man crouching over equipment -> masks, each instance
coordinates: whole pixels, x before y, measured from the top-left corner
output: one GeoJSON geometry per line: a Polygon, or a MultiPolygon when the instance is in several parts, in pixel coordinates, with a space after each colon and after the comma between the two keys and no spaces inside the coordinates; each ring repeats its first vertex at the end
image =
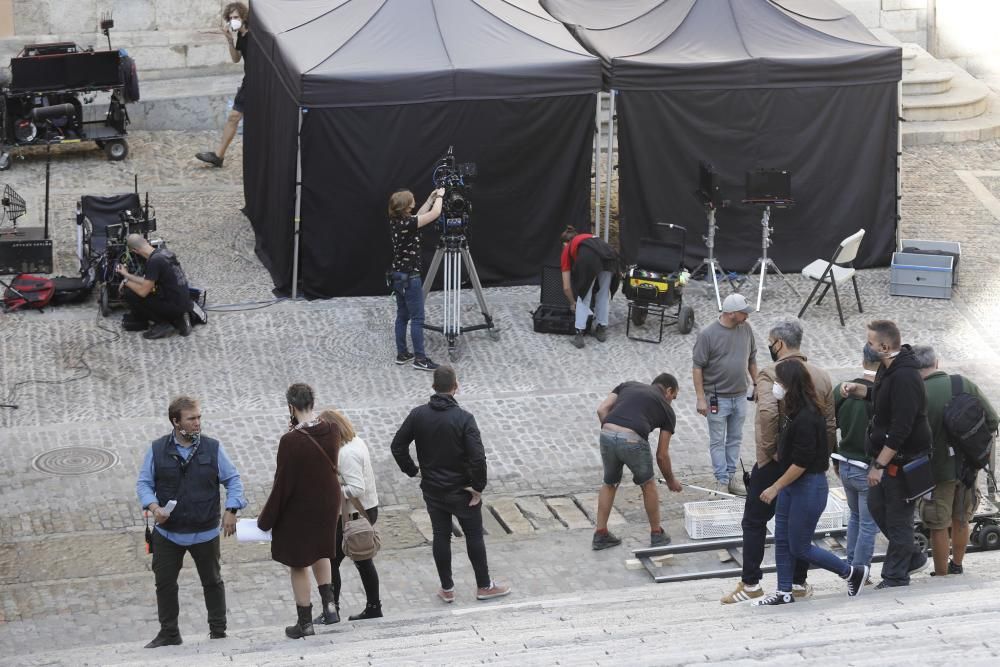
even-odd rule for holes
{"type": "Polygon", "coordinates": [[[145,259],[144,276],[138,276],[128,272],[125,264],[119,264],[116,270],[122,277],[122,295],[136,320],[152,321],[152,327],[142,335],[147,339],[165,338],[176,331],[182,336],[188,336],[191,332],[189,314],[192,304],[186,277],[174,253],[162,247],[154,248],[141,234],[129,234],[126,240],[128,249],[145,259]]]}

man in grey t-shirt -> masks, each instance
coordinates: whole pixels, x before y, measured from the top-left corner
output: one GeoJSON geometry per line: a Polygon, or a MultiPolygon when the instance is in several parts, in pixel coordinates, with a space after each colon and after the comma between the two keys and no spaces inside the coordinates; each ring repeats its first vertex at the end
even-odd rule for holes
{"type": "Polygon", "coordinates": [[[747,395],[750,379],[757,377],[756,348],[753,332],[747,320],[752,308],[741,294],[731,294],[725,299],[719,319],[699,332],[693,351],[693,382],[697,400],[697,411],[708,419],[710,451],[714,474],[721,490],[726,487],[731,494],[745,495],[746,491],[742,482],[735,474],[742,440],[742,430],[748,407],[747,395]]]}

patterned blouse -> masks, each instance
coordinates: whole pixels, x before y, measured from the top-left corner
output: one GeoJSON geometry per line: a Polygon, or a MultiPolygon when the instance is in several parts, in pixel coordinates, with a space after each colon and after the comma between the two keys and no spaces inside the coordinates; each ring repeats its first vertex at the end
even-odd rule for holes
{"type": "Polygon", "coordinates": [[[396,272],[410,273],[420,271],[421,255],[420,233],[418,228],[416,215],[403,218],[391,218],[389,222],[393,247],[392,270],[396,272]]]}

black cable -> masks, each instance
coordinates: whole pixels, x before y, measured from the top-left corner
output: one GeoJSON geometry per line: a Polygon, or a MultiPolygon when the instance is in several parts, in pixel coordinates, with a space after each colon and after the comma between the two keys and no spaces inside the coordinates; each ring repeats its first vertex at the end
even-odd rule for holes
{"type": "Polygon", "coordinates": [[[266,301],[247,302],[232,304],[222,304],[210,306],[204,306],[203,309],[207,312],[242,312],[263,309],[288,300],[288,297],[279,297],[272,300],[266,301]]]}
{"type": "Polygon", "coordinates": [[[101,325],[101,313],[97,311],[96,327],[111,336],[96,341],[82,348],[76,361],[76,365],[68,366],[68,370],[82,370],[82,373],[74,377],[57,380],[37,380],[33,379],[20,381],[13,385],[3,403],[13,405],[17,392],[20,388],[31,384],[48,385],[61,385],[79,381],[88,378],[93,374],[93,370],[87,362],[85,356],[88,351],[99,344],[115,343],[121,339],[121,333],[101,325]]]}

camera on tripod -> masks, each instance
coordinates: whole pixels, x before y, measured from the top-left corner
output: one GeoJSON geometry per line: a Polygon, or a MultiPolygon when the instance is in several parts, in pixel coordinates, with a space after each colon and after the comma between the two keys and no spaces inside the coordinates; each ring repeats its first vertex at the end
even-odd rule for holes
{"type": "Polygon", "coordinates": [[[453,146],[449,146],[445,155],[440,158],[433,171],[432,180],[435,188],[445,188],[442,204],[442,213],[439,220],[442,234],[449,236],[464,235],[468,229],[472,207],[472,203],[469,194],[477,172],[476,163],[457,163],[453,151],[453,146]]]}

